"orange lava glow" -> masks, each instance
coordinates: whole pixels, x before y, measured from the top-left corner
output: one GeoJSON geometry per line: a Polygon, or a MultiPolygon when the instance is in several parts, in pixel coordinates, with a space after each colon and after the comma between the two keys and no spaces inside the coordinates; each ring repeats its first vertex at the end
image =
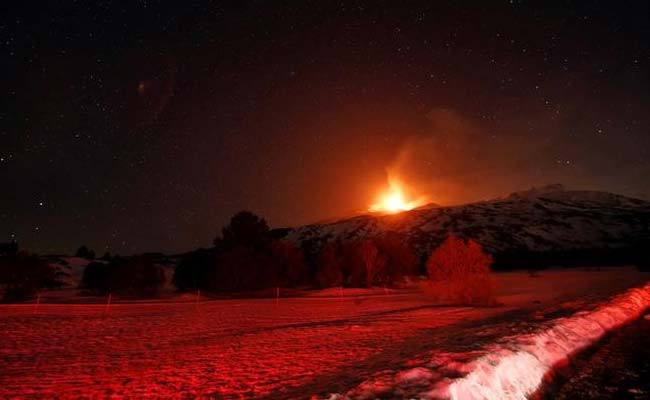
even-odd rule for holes
{"type": "Polygon", "coordinates": [[[421,197],[416,199],[408,199],[405,194],[406,190],[399,180],[395,179],[389,179],[389,187],[387,191],[379,196],[377,202],[369,207],[369,211],[383,213],[397,213],[414,209],[424,204],[425,203],[425,199],[421,197]]]}

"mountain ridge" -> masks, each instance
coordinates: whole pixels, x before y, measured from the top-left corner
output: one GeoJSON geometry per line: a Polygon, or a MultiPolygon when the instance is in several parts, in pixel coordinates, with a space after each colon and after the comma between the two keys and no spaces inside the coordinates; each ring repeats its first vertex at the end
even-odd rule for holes
{"type": "Polygon", "coordinates": [[[620,248],[632,246],[650,240],[650,202],[604,191],[568,190],[558,183],[513,193],[506,197],[460,205],[424,207],[395,214],[363,214],[323,224],[310,224],[290,230],[285,238],[299,244],[319,248],[331,241],[346,241],[367,239],[389,231],[398,233],[420,255],[427,254],[450,234],[478,241],[488,251],[493,254],[527,251],[535,252],[576,250],[598,248],[620,248]]]}

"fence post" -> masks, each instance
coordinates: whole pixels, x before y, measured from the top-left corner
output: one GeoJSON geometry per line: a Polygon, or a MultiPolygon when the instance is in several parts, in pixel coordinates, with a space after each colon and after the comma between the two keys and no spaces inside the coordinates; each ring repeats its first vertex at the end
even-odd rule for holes
{"type": "Polygon", "coordinates": [[[109,292],[108,298],[107,299],[107,303],[105,308],[105,312],[108,313],[110,308],[112,297],[112,293],[109,292]]]}
{"type": "Polygon", "coordinates": [[[40,304],[40,293],[38,293],[37,296],[36,302],[33,310],[33,314],[37,313],[39,304],[40,304]]]}

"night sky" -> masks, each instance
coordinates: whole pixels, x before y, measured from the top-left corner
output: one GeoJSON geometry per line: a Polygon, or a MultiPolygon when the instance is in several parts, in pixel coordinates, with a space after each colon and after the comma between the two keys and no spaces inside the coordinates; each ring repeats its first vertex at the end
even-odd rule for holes
{"type": "Polygon", "coordinates": [[[23,247],[40,253],[73,252],[84,243],[99,253],[176,252],[209,245],[229,216],[244,208],[264,216],[273,227],[298,225],[365,210],[386,184],[387,173],[399,176],[414,192],[440,204],[453,204],[495,197],[536,185],[559,182],[570,188],[606,190],[646,199],[650,198],[650,8],[648,1],[574,2],[480,1],[337,2],[319,1],[297,2],[241,1],[234,7],[216,3],[134,1],[114,2],[17,2],[22,9],[3,9],[0,24],[3,105],[0,109],[0,242],[15,236],[23,247]]]}

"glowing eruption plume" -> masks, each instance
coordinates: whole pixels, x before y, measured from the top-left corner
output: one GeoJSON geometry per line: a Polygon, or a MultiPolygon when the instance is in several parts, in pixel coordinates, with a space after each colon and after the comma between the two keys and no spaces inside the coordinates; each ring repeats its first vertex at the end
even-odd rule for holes
{"type": "Polygon", "coordinates": [[[411,210],[425,204],[426,198],[422,197],[412,200],[407,200],[406,198],[404,185],[396,178],[389,176],[389,189],[379,197],[378,201],[369,207],[369,211],[373,212],[394,213],[411,210]]]}

